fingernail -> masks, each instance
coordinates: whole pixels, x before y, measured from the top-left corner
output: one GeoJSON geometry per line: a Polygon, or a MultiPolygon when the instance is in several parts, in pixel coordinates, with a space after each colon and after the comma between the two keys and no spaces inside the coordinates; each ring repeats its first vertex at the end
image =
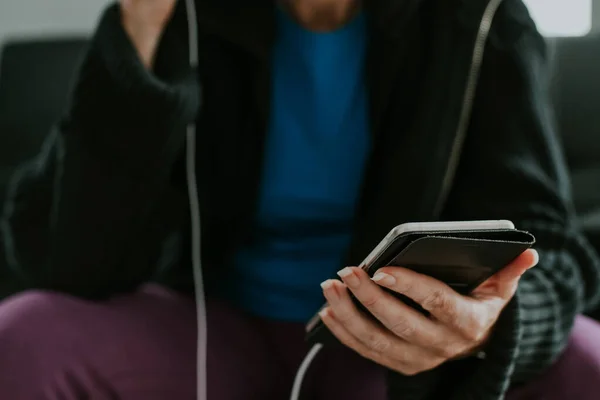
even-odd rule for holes
{"type": "Polygon", "coordinates": [[[318,313],[321,319],[325,318],[329,316],[329,307],[327,307],[323,309],[318,313]]]}
{"type": "Polygon", "coordinates": [[[345,283],[351,288],[357,288],[360,284],[360,279],[356,276],[351,268],[347,267],[346,267],[337,273],[344,282],[345,283]]]}
{"type": "Polygon", "coordinates": [[[392,276],[388,274],[381,272],[379,272],[374,275],[372,279],[375,282],[384,286],[391,286],[395,284],[396,283],[396,279],[392,276]]]}
{"type": "Polygon", "coordinates": [[[332,280],[327,280],[323,282],[320,285],[323,290],[329,290],[333,285],[334,284],[330,281],[332,280]]]}
{"type": "Polygon", "coordinates": [[[533,249],[532,250],[532,251],[534,255],[534,261],[532,267],[536,266],[539,262],[539,254],[537,250],[533,249]]]}
{"type": "Polygon", "coordinates": [[[320,285],[323,290],[323,291],[330,300],[337,300],[339,297],[336,289],[334,288],[332,280],[327,280],[323,282],[320,285]]]}

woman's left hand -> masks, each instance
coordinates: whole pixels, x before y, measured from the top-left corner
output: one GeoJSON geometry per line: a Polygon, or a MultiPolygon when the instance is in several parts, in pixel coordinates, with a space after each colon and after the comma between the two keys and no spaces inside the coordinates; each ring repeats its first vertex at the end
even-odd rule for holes
{"type": "Polygon", "coordinates": [[[448,286],[437,280],[400,267],[384,267],[371,279],[359,268],[346,268],[338,273],[344,282],[329,280],[321,284],[329,306],[320,311],[321,319],[341,342],[366,358],[405,375],[414,375],[434,368],[448,361],[473,354],[482,348],[489,336],[501,312],[514,295],[521,276],[539,262],[536,250],[527,250],[514,261],[484,283],[469,296],[460,295],[448,286]],[[410,298],[430,313],[429,318],[383,290],[380,285],[410,298]],[[359,311],[353,303],[346,288],[382,323],[377,323],[359,311]]]}

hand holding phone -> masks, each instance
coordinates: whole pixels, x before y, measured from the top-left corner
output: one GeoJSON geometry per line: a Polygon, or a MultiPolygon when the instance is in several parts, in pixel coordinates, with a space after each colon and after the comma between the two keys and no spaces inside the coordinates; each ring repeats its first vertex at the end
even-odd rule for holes
{"type": "Polygon", "coordinates": [[[474,223],[415,224],[395,228],[366,259],[359,268],[346,268],[339,273],[343,281],[334,280],[326,281],[323,286],[328,303],[308,327],[308,338],[313,342],[330,344],[333,337],[365,357],[398,372],[412,374],[433,368],[447,360],[468,355],[478,350],[487,339],[501,312],[513,296],[522,274],[537,263],[537,252],[528,249],[534,244],[534,237],[526,232],[516,230],[509,221],[485,221],[474,223]]]}

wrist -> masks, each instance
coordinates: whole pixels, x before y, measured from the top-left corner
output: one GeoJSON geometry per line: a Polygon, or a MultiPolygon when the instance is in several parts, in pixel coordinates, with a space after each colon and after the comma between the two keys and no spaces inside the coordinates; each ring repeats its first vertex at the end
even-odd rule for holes
{"type": "Polygon", "coordinates": [[[486,350],[489,342],[492,335],[493,329],[490,329],[486,335],[485,338],[480,341],[478,345],[472,348],[457,356],[452,360],[460,360],[472,358],[485,359],[487,356],[486,350]]]}

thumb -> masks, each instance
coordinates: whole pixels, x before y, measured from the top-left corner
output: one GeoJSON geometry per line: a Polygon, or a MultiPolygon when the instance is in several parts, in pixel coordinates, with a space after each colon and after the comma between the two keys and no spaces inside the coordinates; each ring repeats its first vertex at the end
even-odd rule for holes
{"type": "Polygon", "coordinates": [[[500,297],[508,301],[514,294],[517,288],[518,283],[522,275],[528,270],[536,266],[539,261],[539,255],[537,251],[533,249],[528,249],[509,264],[487,280],[476,289],[473,293],[473,297],[487,297],[491,296],[500,297]]]}

